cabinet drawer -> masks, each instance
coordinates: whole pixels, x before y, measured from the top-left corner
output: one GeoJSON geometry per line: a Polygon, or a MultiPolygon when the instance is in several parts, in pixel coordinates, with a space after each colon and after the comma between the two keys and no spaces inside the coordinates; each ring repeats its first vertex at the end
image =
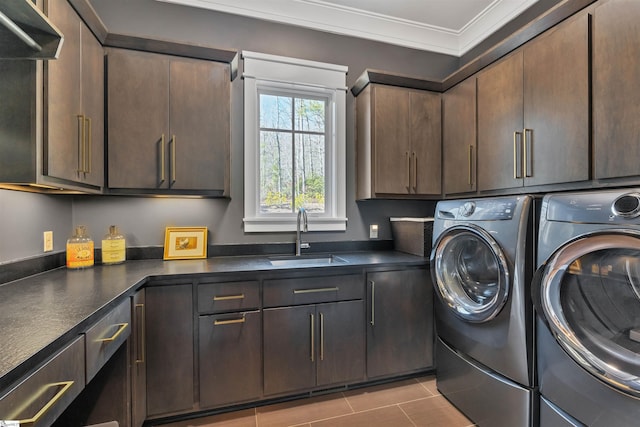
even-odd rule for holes
{"type": "Polygon", "coordinates": [[[101,319],[86,332],[86,383],[90,381],[121,345],[127,339],[131,332],[130,321],[131,323],[131,315],[130,300],[128,298],[101,319]]]}
{"type": "Polygon", "coordinates": [[[198,311],[201,313],[214,313],[254,309],[259,307],[260,300],[259,293],[259,281],[239,281],[237,282],[203,283],[198,286],[198,311]]]}
{"type": "Polygon", "coordinates": [[[60,416],[65,409],[80,393],[83,389],[85,384],[84,359],[84,336],[80,336],[41,367],[5,395],[0,398],[0,420],[20,420],[20,425],[39,426],[49,426],[60,416]]]}
{"type": "Polygon", "coordinates": [[[263,302],[265,307],[269,307],[318,303],[357,299],[362,299],[364,291],[364,280],[360,274],[353,274],[349,275],[302,277],[264,280],[263,289],[263,302]]]}

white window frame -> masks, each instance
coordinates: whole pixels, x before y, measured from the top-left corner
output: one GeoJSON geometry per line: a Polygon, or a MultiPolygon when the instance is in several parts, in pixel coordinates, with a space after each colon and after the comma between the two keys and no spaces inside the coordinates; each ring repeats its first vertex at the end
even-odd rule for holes
{"type": "Polygon", "coordinates": [[[296,230],[296,213],[260,214],[259,191],[259,104],[259,93],[265,90],[284,91],[298,96],[311,95],[329,98],[327,116],[331,119],[328,128],[325,173],[325,212],[321,214],[309,213],[308,227],[310,231],[346,231],[346,75],[348,68],[344,66],[245,51],[241,53],[244,61],[244,143],[244,232],[287,232],[296,230]]]}

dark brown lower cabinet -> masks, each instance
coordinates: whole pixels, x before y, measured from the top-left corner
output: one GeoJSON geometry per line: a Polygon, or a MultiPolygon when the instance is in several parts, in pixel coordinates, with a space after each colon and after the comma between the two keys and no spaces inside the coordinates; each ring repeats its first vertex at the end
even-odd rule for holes
{"type": "Polygon", "coordinates": [[[255,400],[261,397],[262,391],[262,342],[261,311],[256,311],[211,315],[199,317],[199,350],[200,408],[206,408],[255,400]]]}
{"type": "Polygon", "coordinates": [[[368,294],[367,343],[367,375],[370,379],[387,376],[392,376],[427,369],[433,367],[433,289],[429,272],[425,269],[406,269],[390,271],[372,272],[367,273],[368,294]]]}
{"type": "Polygon", "coordinates": [[[147,410],[147,416],[151,417],[186,412],[194,409],[194,339],[192,286],[190,282],[171,284],[155,284],[145,289],[145,338],[147,410]]]}
{"type": "Polygon", "coordinates": [[[264,395],[270,395],[305,391],[317,387],[334,385],[364,380],[364,309],[362,300],[340,302],[266,309],[263,311],[264,333],[264,395]]]}

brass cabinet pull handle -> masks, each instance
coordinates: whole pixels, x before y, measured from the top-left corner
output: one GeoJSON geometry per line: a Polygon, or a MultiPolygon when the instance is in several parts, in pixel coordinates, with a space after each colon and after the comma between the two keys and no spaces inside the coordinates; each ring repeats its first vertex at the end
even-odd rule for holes
{"type": "Polygon", "coordinates": [[[240,299],[244,299],[246,295],[242,294],[237,294],[239,295],[231,295],[217,296],[217,295],[213,297],[213,301],[224,301],[240,299]]]}
{"type": "Polygon", "coordinates": [[[63,382],[58,382],[49,384],[41,388],[38,394],[32,398],[32,402],[36,401],[48,388],[53,387],[62,387],[59,391],[31,418],[19,420],[18,423],[19,425],[30,424],[34,424],[38,422],[64,395],[72,386],[74,383],[74,381],[65,381],[63,382]]]}
{"type": "Polygon", "coordinates": [[[371,320],[370,322],[371,326],[375,326],[375,283],[372,279],[370,282],[371,286],[371,320]]]}
{"type": "Polygon", "coordinates": [[[405,152],[407,171],[407,176],[406,174],[407,182],[407,186],[406,184],[407,191],[410,191],[410,184],[411,180],[410,173],[410,156],[408,151],[405,152]]]}
{"type": "Polygon", "coordinates": [[[293,294],[304,294],[313,293],[324,292],[339,291],[339,287],[327,287],[325,288],[321,288],[301,289],[295,289],[293,290],[293,294]]]}
{"type": "Polygon", "coordinates": [[[85,165],[86,167],[84,172],[91,173],[92,169],[92,125],[91,118],[88,117],[85,119],[87,126],[86,136],[87,146],[85,154],[86,161],[85,165]]]}
{"type": "Polygon", "coordinates": [[[513,137],[513,157],[514,179],[521,179],[522,177],[518,172],[518,164],[519,166],[518,157],[518,136],[519,134],[522,138],[522,132],[515,131],[513,137]]]}
{"type": "Polygon", "coordinates": [[[315,342],[314,325],[315,321],[314,320],[314,314],[310,314],[310,336],[311,344],[310,349],[311,347],[310,354],[310,358],[311,362],[314,362],[315,358],[314,359],[315,347],[315,342]]]}
{"type": "Polygon", "coordinates": [[[135,307],[136,309],[140,309],[140,315],[137,322],[140,326],[140,331],[141,331],[137,345],[139,350],[138,354],[142,357],[136,358],[135,363],[145,363],[145,339],[146,330],[145,332],[144,313],[144,304],[136,304],[135,307]]]}
{"type": "Polygon", "coordinates": [[[118,328],[116,332],[110,337],[106,338],[98,339],[97,342],[112,342],[117,339],[117,337],[123,333],[129,325],[129,323],[120,323],[113,326],[118,326],[118,328]]]}
{"type": "Polygon", "coordinates": [[[242,318],[235,319],[219,320],[216,319],[214,322],[214,326],[226,325],[235,324],[245,323],[246,319],[245,320],[244,314],[242,318]]]}
{"type": "Polygon", "coordinates": [[[324,317],[323,313],[319,313],[320,319],[320,360],[323,361],[324,359],[324,317]]]}
{"type": "Polygon", "coordinates": [[[161,172],[160,177],[160,183],[163,183],[165,180],[165,134],[163,133],[161,137],[160,152],[160,168],[161,172]]]}
{"type": "Polygon", "coordinates": [[[176,136],[172,134],[172,138],[170,142],[172,148],[171,151],[171,182],[172,184],[176,182],[176,136]]]}
{"type": "Polygon", "coordinates": [[[85,119],[84,115],[79,114],[81,115],[77,115],[78,125],[78,155],[77,172],[80,173],[86,172],[84,171],[85,161],[85,137],[86,139],[85,132],[86,132],[85,127],[85,119]]]}
{"type": "Polygon", "coordinates": [[[468,182],[469,186],[473,186],[473,175],[472,177],[473,171],[473,161],[474,147],[473,145],[469,145],[468,160],[468,182]]]}
{"type": "Polygon", "coordinates": [[[414,162],[413,174],[414,180],[413,186],[414,192],[417,192],[417,156],[415,152],[413,152],[412,155],[414,162]]]}
{"type": "Polygon", "coordinates": [[[531,162],[531,156],[528,155],[528,152],[531,148],[531,141],[527,139],[527,132],[533,137],[533,129],[525,128],[523,132],[523,159],[524,177],[532,177],[532,170],[533,168],[531,162]]]}

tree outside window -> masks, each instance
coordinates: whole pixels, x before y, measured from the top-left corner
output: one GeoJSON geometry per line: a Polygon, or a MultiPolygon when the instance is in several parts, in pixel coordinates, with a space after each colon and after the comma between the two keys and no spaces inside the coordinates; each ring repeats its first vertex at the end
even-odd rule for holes
{"type": "Polygon", "coordinates": [[[324,213],[326,208],[325,201],[326,185],[325,181],[328,98],[305,96],[269,91],[259,93],[259,141],[260,149],[259,170],[260,187],[259,194],[260,212],[264,214],[277,213],[292,213],[303,207],[314,213],[324,213]]]}

